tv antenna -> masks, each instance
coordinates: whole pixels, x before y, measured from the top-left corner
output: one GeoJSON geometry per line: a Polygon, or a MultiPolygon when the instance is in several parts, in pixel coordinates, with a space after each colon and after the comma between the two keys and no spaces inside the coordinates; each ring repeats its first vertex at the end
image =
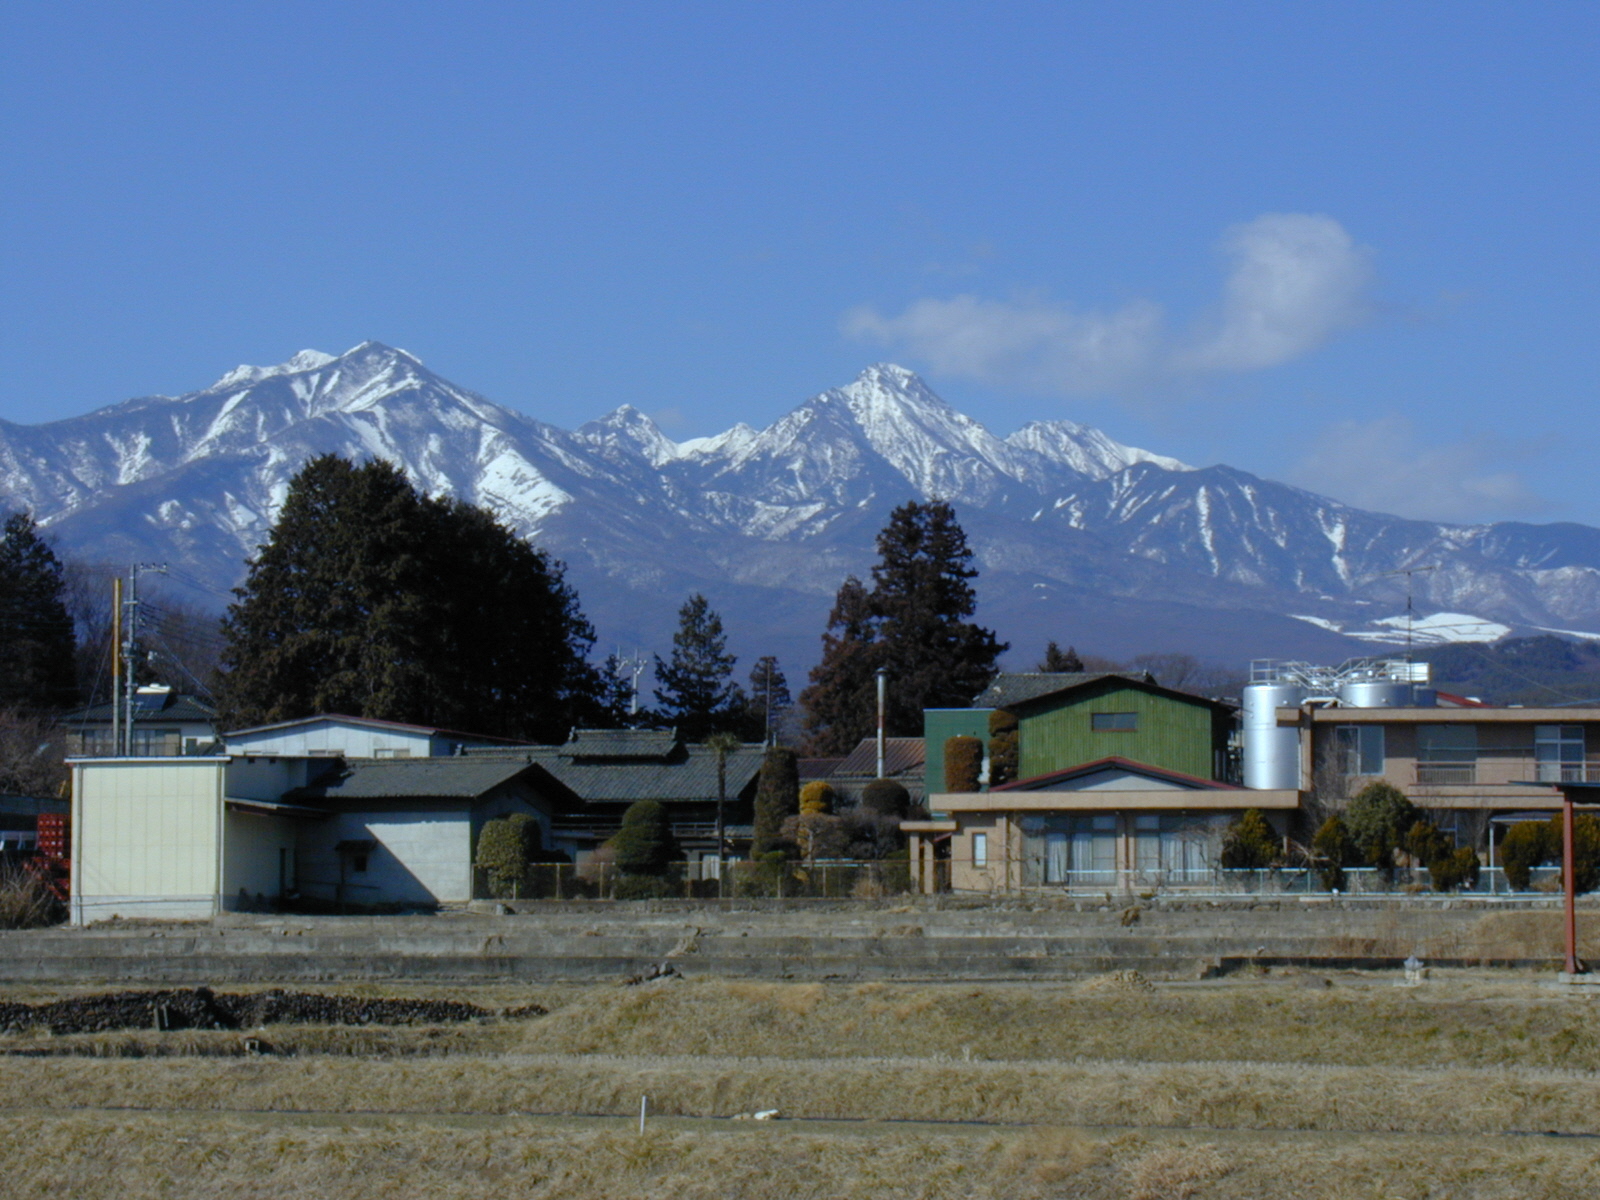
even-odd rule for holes
{"type": "Polygon", "coordinates": [[[1408,663],[1412,659],[1413,625],[1415,613],[1413,593],[1413,578],[1415,574],[1432,572],[1439,569],[1439,564],[1435,563],[1421,566],[1413,566],[1380,573],[1372,578],[1397,577],[1403,575],[1406,579],[1406,629],[1405,658],[1408,663]]]}

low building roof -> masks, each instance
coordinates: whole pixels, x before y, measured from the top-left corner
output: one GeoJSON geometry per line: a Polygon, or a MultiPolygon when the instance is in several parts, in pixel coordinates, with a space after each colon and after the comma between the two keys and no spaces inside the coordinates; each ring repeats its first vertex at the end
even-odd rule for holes
{"type": "MultiPolygon", "coordinates": [[[[141,691],[136,693],[133,715],[135,725],[147,722],[183,722],[213,724],[216,714],[214,707],[194,695],[165,690],[161,691],[141,691]]],[[[66,714],[61,719],[62,724],[70,727],[95,724],[110,724],[113,719],[114,704],[107,702],[88,706],[66,714]]]]}
{"type": "Polygon", "coordinates": [[[334,713],[322,713],[304,717],[226,731],[223,737],[231,738],[252,734],[280,731],[325,722],[333,722],[370,729],[412,733],[507,746],[519,744],[517,740],[490,735],[479,734],[439,727],[420,725],[334,713]]]}
{"type": "Polygon", "coordinates": [[[1187,790],[1218,790],[1247,791],[1238,785],[1199,777],[1117,756],[1108,756],[1068,768],[1011,782],[991,788],[989,792],[1047,791],[1077,779],[1109,771],[1119,771],[1155,780],[1187,790]]]}
{"type": "MultiPolygon", "coordinates": [[[[715,799],[717,795],[717,753],[703,744],[689,744],[670,759],[644,758],[604,760],[572,754],[568,746],[530,748],[526,758],[583,801],[594,803],[630,803],[648,798],[665,802],[715,799]]],[[[725,768],[726,797],[737,798],[759,774],[764,756],[764,746],[746,743],[727,754],[725,768]]]]}
{"type": "Polygon", "coordinates": [[[678,753],[680,745],[676,730],[590,729],[574,729],[565,744],[557,749],[577,760],[591,759],[630,760],[665,760],[678,753]]]}
{"type": "Polygon", "coordinates": [[[1015,709],[1084,689],[1105,681],[1131,686],[1143,691],[1213,708],[1232,711],[1236,705],[1157,684],[1150,674],[1142,672],[1098,672],[1090,673],[1009,673],[998,675],[990,686],[974,700],[973,707],[1015,709]]]}
{"type": "MultiPolygon", "coordinates": [[[[925,740],[920,737],[896,737],[885,739],[885,754],[884,771],[887,778],[910,772],[920,772],[925,768],[926,752],[925,740]]],[[[864,738],[845,759],[841,761],[832,773],[833,777],[877,777],[877,738],[864,738]]]]}
{"type": "Polygon", "coordinates": [[[352,759],[319,783],[289,792],[287,800],[363,800],[427,798],[476,799],[530,770],[526,758],[438,758],[400,759],[352,759]]]}

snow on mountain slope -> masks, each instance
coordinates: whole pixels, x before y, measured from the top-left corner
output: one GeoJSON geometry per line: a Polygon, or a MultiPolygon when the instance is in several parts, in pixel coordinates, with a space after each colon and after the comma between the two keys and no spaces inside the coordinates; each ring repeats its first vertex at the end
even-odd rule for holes
{"type": "Polygon", "coordinates": [[[886,363],[870,367],[851,383],[816,395],[759,431],[746,425],[679,444],[630,404],[569,433],[489,401],[432,373],[414,356],[371,341],[335,356],[308,349],[273,367],[239,366],[197,393],[134,399],[87,415],[30,428],[0,423],[0,493],[54,529],[67,550],[112,561],[165,556],[226,587],[268,531],[295,471],[317,453],[395,461],[421,489],[481,503],[570,562],[589,603],[619,615],[679,588],[735,588],[740,596],[769,595],[756,611],[800,611],[807,604],[771,596],[828,596],[846,571],[870,566],[873,537],[893,505],[916,496],[955,503],[1002,609],[1026,616],[1046,594],[1099,595],[1129,622],[1137,599],[1165,615],[1258,609],[1281,629],[1375,631],[1404,607],[1403,567],[1437,566],[1412,578],[1418,607],[1457,615],[1437,627],[1600,627],[1600,530],[1574,525],[1447,526],[1372,513],[1223,466],[1196,469],[1067,420],[1037,421],[1003,439],[940,399],[911,371],[886,363]]]}

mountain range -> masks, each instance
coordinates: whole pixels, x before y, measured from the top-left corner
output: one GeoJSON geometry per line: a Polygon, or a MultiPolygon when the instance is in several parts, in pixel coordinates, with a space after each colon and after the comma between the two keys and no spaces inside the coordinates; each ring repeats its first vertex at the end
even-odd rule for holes
{"type": "Polygon", "coordinates": [[[477,502],[563,560],[606,650],[666,651],[680,600],[702,590],[723,615],[741,655],[778,654],[795,679],[815,658],[827,611],[842,577],[871,569],[874,537],[895,505],[913,497],[951,501],[978,555],[980,618],[1013,644],[1012,665],[1030,667],[1048,638],[1108,657],[1178,650],[1237,667],[1253,656],[1335,660],[1405,641],[1491,640],[1510,632],[1553,631],[1600,636],[1600,529],[1574,524],[1449,525],[1373,513],[1222,465],[1196,468],[1066,420],[1036,421],[1002,438],[939,398],[912,372],[889,363],[869,367],[852,383],[814,396],[763,430],[740,424],[716,436],[677,442],[631,405],[568,432],[512,410],[440,378],[407,352],[369,341],[337,357],[308,349],[273,367],[239,366],[206,388],[177,397],[149,396],[35,427],[0,422],[0,503],[29,509],[68,555],[111,563],[167,561],[220,596],[242,578],[246,559],[265,538],[293,475],[308,457],[325,452],[395,461],[420,489],[477,502]]]}

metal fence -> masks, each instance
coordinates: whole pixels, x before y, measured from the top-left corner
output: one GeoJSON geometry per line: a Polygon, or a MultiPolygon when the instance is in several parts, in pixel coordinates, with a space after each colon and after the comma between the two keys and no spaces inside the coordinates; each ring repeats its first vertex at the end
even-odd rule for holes
{"type": "MultiPolygon", "coordinates": [[[[531,864],[519,875],[504,877],[475,868],[473,898],[509,900],[596,900],[755,898],[875,899],[910,894],[917,889],[908,861],[902,858],[871,861],[820,860],[776,863],[708,860],[670,864],[661,875],[628,875],[608,863],[564,864],[531,864]]],[[[948,888],[948,863],[937,863],[932,886],[942,891],[948,888]]]]}
{"type": "MultiPolygon", "coordinates": [[[[1297,867],[1255,870],[1213,868],[1202,872],[1072,871],[1063,882],[1009,889],[1037,894],[1100,895],[1108,893],[1189,896],[1317,895],[1380,896],[1435,894],[1430,873],[1426,868],[1398,868],[1386,873],[1374,868],[1345,868],[1342,886],[1336,890],[1326,887],[1319,870],[1297,867]]],[[[1481,868],[1476,885],[1455,887],[1450,894],[1471,896],[1556,894],[1560,889],[1560,869],[1552,866],[1532,868],[1528,888],[1520,893],[1511,887],[1502,868],[1481,868]]]]}

